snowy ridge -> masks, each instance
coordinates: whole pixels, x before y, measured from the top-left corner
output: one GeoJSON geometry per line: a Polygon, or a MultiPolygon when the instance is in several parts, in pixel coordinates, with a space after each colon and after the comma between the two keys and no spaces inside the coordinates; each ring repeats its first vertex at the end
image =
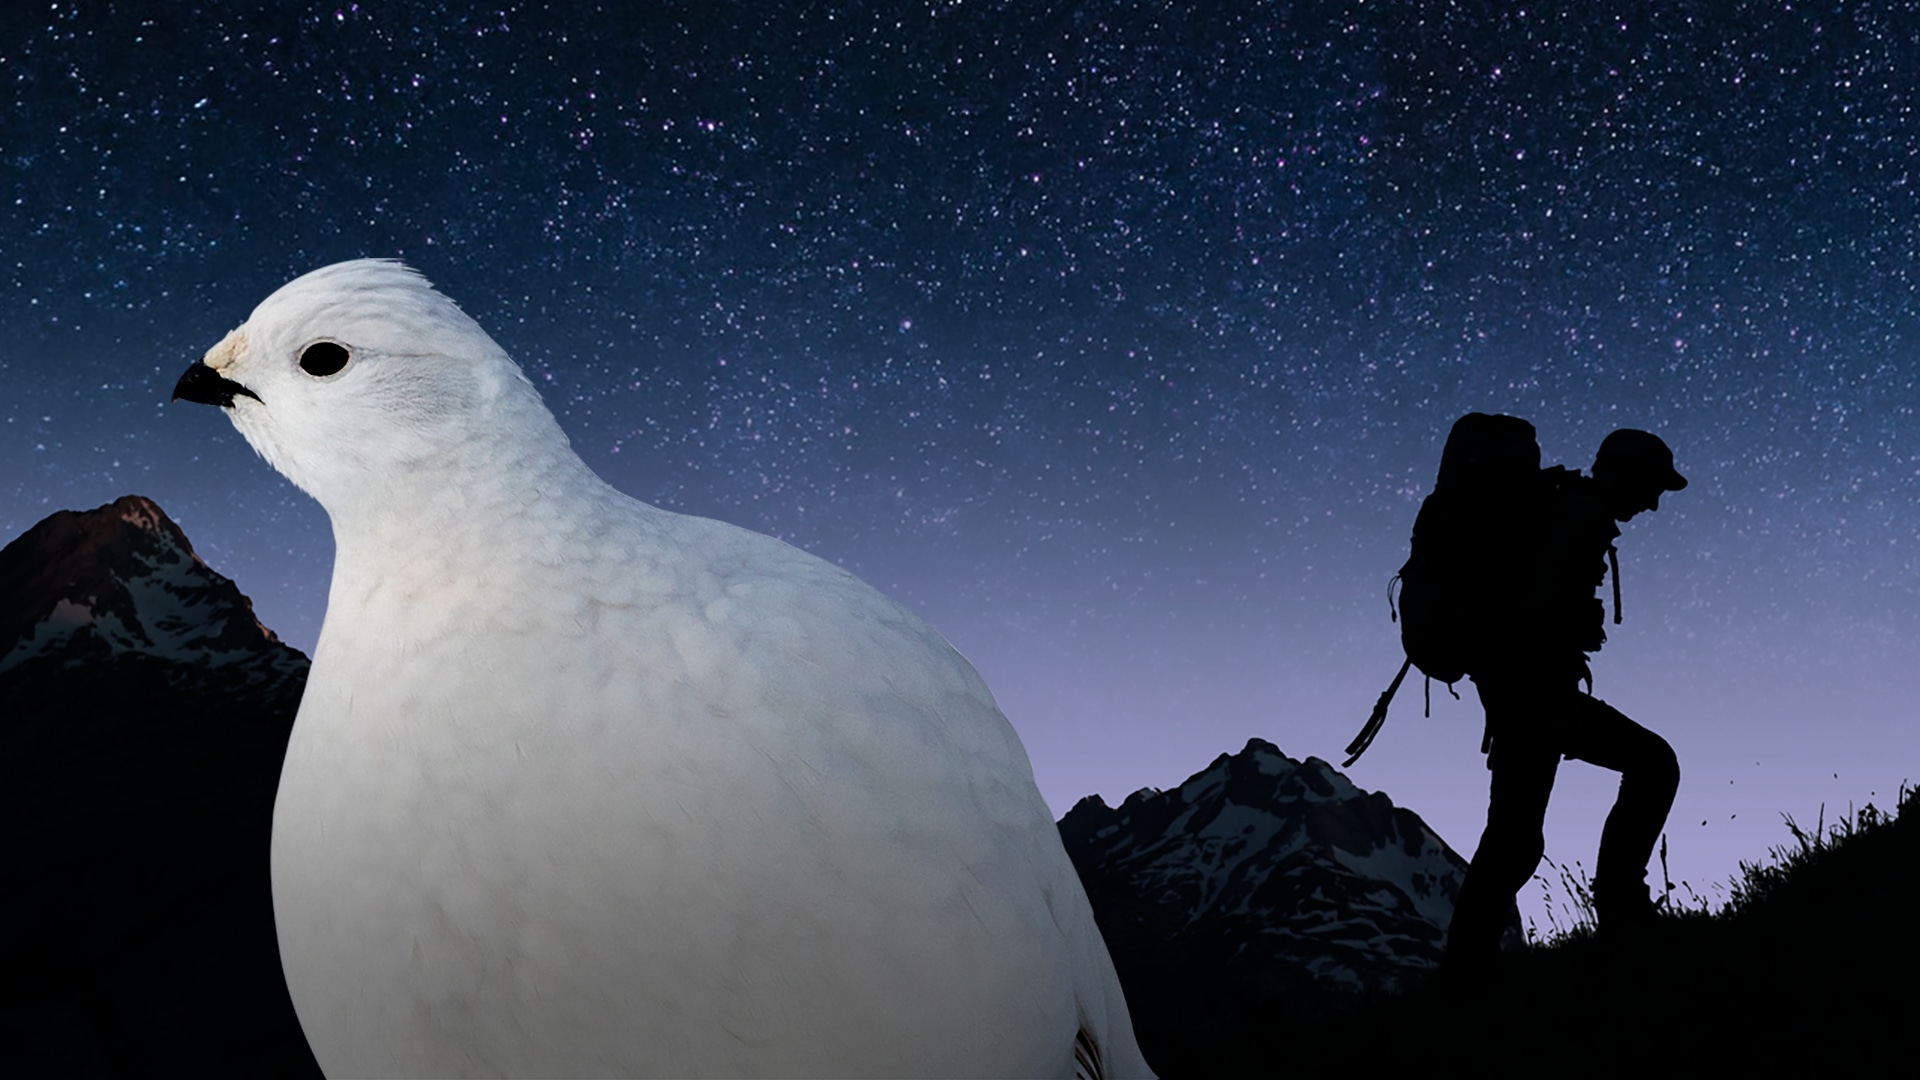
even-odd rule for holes
{"type": "Polygon", "coordinates": [[[1137,791],[1115,809],[1095,795],[1081,800],[1059,824],[1064,842],[1083,879],[1130,998],[1165,1038],[1192,1038],[1218,1020],[1204,1014],[1257,1000],[1285,1001],[1290,1008],[1334,1008],[1358,994],[1396,991],[1437,967],[1466,863],[1412,811],[1357,787],[1324,760],[1292,760],[1271,743],[1253,738],[1239,754],[1221,756],[1175,789],[1137,791]],[[1191,991],[1210,986],[1215,1000],[1203,1006],[1191,991]]]}
{"type": "Polygon", "coordinates": [[[161,1074],[188,1060],[209,1075],[319,1076],[282,978],[270,890],[269,841],[277,782],[307,675],[307,659],[263,628],[234,584],[205,566],[176,525],[149,500],[130,496],[91,511],[54,513],[0,550],[0,849],[8,853],[8,887],[0,892],[0,924],[34,928],[7,952],[14,992],[1,1014],[13,1024],[5,1053],[10,1075],[161,1074]]]}
{"type": "Polygon", "coordinates": [[[307,660],[258,622],[246,597],[229,580],[206,566],[181,531],[151,500],[130,495],[89,512],[62,511],[46,518],[0,552],[0,672],[40,659],[67,667],[138,655],[192,668],[234,669],[255,684],[304,673],[307,660]]]}

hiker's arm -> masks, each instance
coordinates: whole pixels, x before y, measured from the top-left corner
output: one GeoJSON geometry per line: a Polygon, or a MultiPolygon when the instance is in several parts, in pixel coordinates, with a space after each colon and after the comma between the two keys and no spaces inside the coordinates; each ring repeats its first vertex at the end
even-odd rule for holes
{"type": "Polygon", "coordinates": [[[1589,653],[1601,648],[1606,640],[1604,606],[1595,594],[1606,574],[1605,551],[1619,533],[1605,507],[1585,491],[1566,491],[1538,549],[1531,580],[1521,599],[1521,621],[1536,643],[1554,648],[1570,648],[1589,653]]]}
{"type": "MultiPolygon", "coordinates": [[[[1579,531],[1579,515],[1574,506],[1563,503],[1540,551],[1525,599],[1524,614],[1529,623],[1537,624],[1548,617],[1555,599],[1556,585],[1568,579],[1576,537],[1579,531]]],[[[1563,583],[1558,591],[1566,591],[1563,583]]]]}

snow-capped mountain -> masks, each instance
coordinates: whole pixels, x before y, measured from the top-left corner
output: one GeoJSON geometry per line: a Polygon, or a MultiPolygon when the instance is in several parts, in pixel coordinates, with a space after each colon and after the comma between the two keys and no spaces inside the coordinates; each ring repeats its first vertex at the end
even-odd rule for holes
{"type": "Polygon", "coordinates": [[[231,581],[204,564],[178,526],[148,499],[130,494],[90,512],[59,511],[45,519],[0,551],[0,673],[47,656],[72,665],[125,656],[145,656],[193,669],[235,669],[254,685],[295,675],[304,677],[306,657],[284,645],[254,617],[251,604],[231,581]]]}
{"type": "Polygon", "coordinates": [[[1223,755],[1175,789],[1138,791],[1114,809],[1095,795],[1081,800],[1058,824],[1066,847],[1080,874],[1125,987],[1144,1051],[1164,1071],[1211,1039],[1243,1037],[1266,1009],[1313,1010],[1336,1008],[1369,993],[1394,992],[1436,968],[1466,863],[1410,809],[1395,806],[1385,794],[1364,792],[1322,759],[1292,760],[1271,743],[1253,738],[1239,754],[1223,755]]]}
{"type": "Polygon", "coordinates": [[[282,756],[305,681],[308,660],[259,624],[245,595],[196,556],[182,531],[148,499],[128,496],[92,511],[55,513],[0,550],[0,849],[7,853],[7,887],[0,890],[0,922],[11,928],[0,950],[9,985],[0,995],[0,1073],[19,1075],[159,1074],[181,1070],[239,1075],[316,1075],[280,972],[268,875],[271,816],[282,756]]]}

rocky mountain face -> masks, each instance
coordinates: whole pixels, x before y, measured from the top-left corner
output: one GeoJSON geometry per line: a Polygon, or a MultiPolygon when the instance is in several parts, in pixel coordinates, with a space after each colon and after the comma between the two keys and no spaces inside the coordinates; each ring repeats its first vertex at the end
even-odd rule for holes
{"type": "Polygon", "coordinates": [[[5,982],[0,994],[0,1060],[11,1075],[156,1074],[179,1070],[247,1075],[318,1075],[281,979],[268,873],[271,814],[281,761],[307,673],[308,659],[261,626],[244,594],[199,558],[180,529],[151,500],[131,495],[92,511],[55,513],[0,550],[0,847],[10,859],[7,887],[0,892],[5,982]]]}
{"type": "Polygon", "coordinates": [[[0,673],[50,658],[64,669],[134,657],[160,660],[182,669],[214,669],[260,690],[294,676],[304,680],[307,658],[285,645],[255,618],[249,601],[230,580],[210,569],[193,550],[183,531],[150,500],[132,494],[91,512],[57,511],[0,552],[0,673]]]}
{"type": "Polygon", "coordinates": [[[1115,809],[1094,795],[1081,800],[1058,824],[1067,850],[1079,872],[1126,991],[1143,1050],[1162,1075],[1204,1073],[1220,1047],[1257,1037],[1257,1018],[1278,1007],[1303,1012],[1340,1008],[1371,995],[1394,992],[1430,974],[1438,964],[1466,863],[1411,810],[1394,806],[1385,794],[1364,792],[1318,757],[1296,762],[1269,742],[1253,738],[1239,754],[1221,756],[1175,789],[1137,791],[1115,809]]]}

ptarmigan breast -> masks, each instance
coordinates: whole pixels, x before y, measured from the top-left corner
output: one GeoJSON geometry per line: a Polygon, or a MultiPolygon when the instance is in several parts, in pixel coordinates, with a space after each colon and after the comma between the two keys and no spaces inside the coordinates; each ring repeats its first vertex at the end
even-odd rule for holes
{"type": "Polygon", "coordinates": [[[1095,1056],[1107,1075],[1146,1075],[1112,965],[1017,737],[974,669],[924,622],[844,571],[776,540],[714,521],[669,513],[619,494],[586,469],[520,370],[480,328],[408,268],[365,259],[320,269],[281,288],[183,377],[175,395],[222,406],[260,454],[328,509],[338,546],[329,607],[282,776],[273,830],[273,885],[284,967],[297,1011],[321,1064],[331,1075],[1073,1075],[1095,1056]]]}

